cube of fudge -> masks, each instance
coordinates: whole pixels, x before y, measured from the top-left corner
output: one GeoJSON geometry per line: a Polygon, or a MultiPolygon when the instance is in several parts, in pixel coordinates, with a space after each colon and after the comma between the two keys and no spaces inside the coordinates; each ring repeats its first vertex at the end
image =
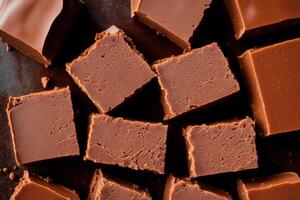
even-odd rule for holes
{"type": "Polygon", "coordinates": [[[122,103],[128,98],[132,96],[136,91],[140,89],[155,76],[150,67],[143,58],[132,45],[130,40],[121,30],[114,26],[113,26],[96,36],[96,42],[81,55],[71,63],[67,64],[67,70],[74,80],[96,105],[100,112],[107,113],[122,103]]]}
{"type": "Polygon", "coordinates": [[[205,176],[210,175],[229,172],[234,172],[244,170],[257,168],[257,155],[255,141],[255,136],[254,123],[249,117],[240,121],[234,122],[220,123],[212,125],[202,125],[190,126],[186,128],[184,135],[186,139],[189,169],[191,177],[205,176]]]}
{"type": "Polygon", "coordinates": [[[24,164],[44,160],[61,157],[79,155],[79,148],[76,135],[75,126],[73,120],[73,111],[69,87],[57,89],[49,91],[34,93],[18,97],[10,97],[7,106],[7,113],[14,149],[15,157],[17,164],[24,164]]]}
{"type": "Polygon", "coordinates": [[[152,123],[133,121],[126,120],[122,118],[113,118],[103,114],[97,115],[93,114],[90,119],[88,144],[85,159],[93,161],[97,163],[112,164],[130,168],[137,170],[148,170],[163,174],[165,166],[166,143],[167,133],[167,126],[159,123],[152,123]]]}

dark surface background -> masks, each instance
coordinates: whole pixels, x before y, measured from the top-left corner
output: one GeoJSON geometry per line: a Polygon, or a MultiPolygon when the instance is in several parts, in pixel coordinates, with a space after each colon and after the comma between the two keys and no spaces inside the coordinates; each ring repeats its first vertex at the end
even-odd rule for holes
{"type": "MultiPolygon", "coordinates": [[[[158,175],[148,172],[135,171],[114,166],[109,166],[87,162],[82,160],[86,146],[87,120],[89,114],[97,111],[89,99],[79,89],[65,71],[64,63],[71,61],[93,42],[95,33],[100,32],[114,24],[123,29],[133,40],[138,50],[142,52],[149,63],[162,58],[182,53],[181,49],[146,26],[130,18],[130,0],[86,0],[86,6],[80,14],[71,31],[68,35],[57,57],[55,64],[48,69],[24,56],[16,50],[7,52],[4,45],[0,43],[0,168],[8,167],[9,172],[15,171],[16,176],[14,181],[9,180],[8,173],[0,173],[0,200],[8,200],[24,168],[37,175],[45,177],[49,176],[55,183],[62,184],[77,191],[82,199],[86,199],[90,180],[95,168],[101,167],[108,176],[127,181],[148,190],[154,199],[161,199],[164,187],[166,176],[158,175]],[[57,159],[35,163],[19,167],[13,171],[15,164],[5,110],[8,96],[17,96],[44,90],[39,79],[45,75],[51,78],[50,90],[55,86],[61,87],[70,85],[74,107],[76,128],[81,149],[81,157],[65,158],[57,159]]],[[[193,39],[193,47],[199,47],[212,42],[217,41],[228,58],[232,68],[242,87],[241,93],[223,102],[210,107],[171,121],[168,135],[167,166],[166,172],[181,176],[187,176],[184,145],[181,135],[181,128],[190,124],[212,123],[224,120],[228,120],[252,116],[250,107],[240,74],[236,56],[247,48],[265,45],[300,36],[300,26],[293,27],[286,30],[280,30],[275,33],[245,41],[236,42],[233,37],[232,28],[222,0],[215,0],[210,8],[206,13],[193,39]]],[[[210,186],[228,191],[236,198],[236,190],[235,183],[238,178],[249,178],[263,176],[285,171],[294,171],[300,173],[300,132],[295,132],[267,138],[257,138],[257,146],[259,157],[260,169],[236,173],[231,173],[199,178],[198,181],[210,186]]],[[[163,114],[159,98],[159,89],[157,80],[153,80],[138,94],[116,110],[110,115],[149,121],[161,121],[163,114]]]]}

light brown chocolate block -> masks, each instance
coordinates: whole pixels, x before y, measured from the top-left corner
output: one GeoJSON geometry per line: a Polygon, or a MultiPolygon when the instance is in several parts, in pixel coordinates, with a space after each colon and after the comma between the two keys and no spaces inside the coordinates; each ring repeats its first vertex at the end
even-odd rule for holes
{"type": "Polygon", "coordinates": [[[254,122],[249,118],[236,122],[220,123],[212,125],[207,125],[191,126],[187,127],[184,133],[186,140],[188,156],[188,160],[190,175],[192,177],[204,176],[222,173],[231,172],[257,168],[257,155],[255,141],[255,137],[254,122]]]}
{"type": "Polygon", "coordinates": [[[90,119],[88,145],[85,158],[85,159],[100,163],[117,165],[130,168],[137,170],[148,170],[163,174],[165,166],[166,143],[167,133],[167,126],[159,123],[150,123],[126,120],[122,118],[113,118],[106,115],[97,115],[93,114],[90,119]]]}
{"type": "Polygon", "coordinates": [[[90,192],[88,200],[150,200],[152,199],[148,193],[139,189],[135,186],[124,183],[116,182],[108,179],[104,177],[100,169],[99,169],[95,171],[90,187],[90,192]]]}
{"type": "Polygon", "coordinates": [[[151,70],[150,66],[146,63],[142,56],[133,46],[129,38],[125,35],[123,31],[114,26],[101,33],[96,35],[96,42],[81,55],[71,63],[67,64],[67,70],[74,80],[96,105],[100,112],[106,113],[113,109],[125,101],[139,90],[152,79],[155,75],[151,70]]]}

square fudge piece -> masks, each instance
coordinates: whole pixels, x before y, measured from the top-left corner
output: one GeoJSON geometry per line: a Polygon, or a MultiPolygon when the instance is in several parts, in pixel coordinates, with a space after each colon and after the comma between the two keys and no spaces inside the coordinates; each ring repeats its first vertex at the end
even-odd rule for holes
{"type": "Polygon", "coordinates": [[[151,70],[150,66],[146,63],[140,53],[131,46],[131,41],[121,30],[114,26],[113,26],[102,33],[97,34],[95,43],[80,56],[70,64],[67,64],[67,70],[74,80],[96,105],[100,112],[105,113],[113,109],[122,103],[152,79],[155,75],[151,70]]]}
{"type": "Polygon", "coordinates": [[[236,39],[240,39],[242,37],[247,35],[251,36],[273,31],[294,25],[296,23],[300,23],[300,8],[298,0],[246,0],[225,0],[232,21],[236,39]]]}
{"type": "Polygon", "coordinates": [[[268,200],[266,199],[275,200],[300,200],[300,179],[297,173],[291,172],[284,172],[267,178],[263,180],[259,180],[246,182],[238,180],[238,190],[239,196],[241,200],[268,200]]]}
{"type": "Polygon", "coordinates": [[[299,68],[300,58],[299,54],[300,50],[300,38],[256,49],[252,49],[247,51],[240,57],[240,61],[242,70],[248,90],[250,94],[251,104],[256,123],[260,129],[260,133],[265,136],[292,131],[300,130],[300,85],[300,66],[299,68]]]}
{"type": "Polygon", "coordinates": [[[14,192],[10,199],[11,200],[36,200],[34,199],[44,200],[48,199],[55,200],[80,200],[79,196],[75,192],[64,187],[63,186],[54,184],[47,182],[40,178],[31,176],[29,174],[27,171],[24,171],[24,175],[17,187],[16,187],[14,192]]]}
{"type": "Polygon", "coordinates": [[[61,157],[79,155],[79,148],[76,135],[75,126],[73,120],[73,112],[70,92],[69,87],[60,89],[56,89],[49,91],[40,92],[18,97],[10,97],[7,106],[7,112],[9,123],[14,149],[15,156],[17,164],[24,164],[49,159],[61,157]]]}
{"type": "Polygon", "coordinates": [[[122,183],[114,181],[104,177],[100,169],[95,171],[90,187],[90,193],[88,199],[89,200],[151,200],[152,198],[146,192],[141,190],[137,187],[134,185],[129,185],[128,183],[122,182],[122,183]]]}
{"type": "Polygon", "coordinates": [[[162,174],[164,173],[166,148],[167,131],[168,127],[159,123],[150,123],[126,120],[122,118],[114,118],[102,114],[98,115],[92,115],[90,120],[88,144],[85,159],[93,161],[97,163],[114,164],[124,167],[128,167],[137,170],[144,170],[144,169],[156,172],[162,174]]]}
{"type": "Polygon", "coordinates": [[[190,177],[196,177],[210,175],[229,172],[233,172],[250,169],[257,168],[257,156],[255,140],[254,122],[249,118],[236,122],[224,123],[220,123],[213,125],[209,125],[189,126],[185,131],[184,135],[186,139],[190,177]]]}
{"type": "Polygon", "coordinates": [[[170,119],[192,110],[206,106],[233,94],[239,91],[239,85],[229,68],[228,63],[222,52],[216,43],[211,44],[201,48],[192,50],[192,51],[179,56],[168,58],[157,63],[153,66],[157,73],[160,86],[162,90],[162,100],[165,112],[165,119],[170,119]]]}
{"type": "Polygon", "coordinates": [[[132,17],[135,17],[142,22],[166,36],[173,41],[179,46],[184,49],[191,49],[190,40],[201,21],[204,15],[205,10],[210,6],[211,0],[170,0],[131,0],[131,9],[132,17]]]}
{"type": "Polygon", "coordinates": [[[170,176],[167,180],[167,182],[165,188],[163,200],[202,200],[200,199],[207,200],[232,200],[231,195],[225,192],[212,189],[204,188],[204,187],[192,182],[179,179],[176,178],[172,176],[170,176]]]}

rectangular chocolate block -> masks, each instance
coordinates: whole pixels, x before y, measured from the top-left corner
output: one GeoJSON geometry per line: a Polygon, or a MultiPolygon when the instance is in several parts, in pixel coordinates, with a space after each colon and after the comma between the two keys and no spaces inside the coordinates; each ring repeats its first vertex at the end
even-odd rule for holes
{"type": "Polygon", "coordinates": [[[187,127],[184,133],[186,139],[190,177],[197,177],[229,172],[235,172],[244,170],[257,168],[257,155],[255,141],[255,137],[254,122],[249,118],[247,118],[242,120],[234,122],[220,123],[212,125],[199,125],[187,127]]]}
{"type": "Polygon", "coordinates": [[[93,161],[97,163],[112,164],[137,170],[148,170],[156,172],[160,174],[164,174],[166,148],[167,126],[159,123],[150,123],[126,120],[122,118],[113,118],[106,115],[97,115],[93,114],[90,119],[88,145],[85,158],[85,159],[93,161]]]}
{"type": "Polygon", "coordinates": [[[56,53],[65,36],[76,16],[80,8],[84,4],[79,0],[56,0],[44,1],[36,0],[16,1],[6,0],[4,1],[0,1],[0,38],[3,42],[8,44],[17,49],[29,57],[47,66],[51,64],[56,53]]]}
{"type": "Polygon", "coordinates": [[[81,55],[71,63],[67,64],[67,70],[74,80],[79,86],[90,98],[102,113],[107,113],[122,103],[140,89],[156,75],[151,70],[150,66],[146,63],[141,54],[137,52],[131,44],[130,40],[121,30],[114,26],[113,26],[96,36],[96,42],[81,55]]]}
{"type": "Polygon", "coordinates": [[[77,195],[75,191],[70,190],[60,185],[58,185],[47,182],[40,178],[32,176],[30,176],[28,172],[24,170],[24,175],[17,187],[16,187],[14,192],[10,199],[11,200],[44,200],[48,199],[55,200],[80,200],[79,196],[77,195]]]}
{"type": "Polygon", "coordinates": [[[230,194],[226,192],[221,191],[210,188],[206,188],[203,186],[196,183],[192,183],[192,182],[179,179],[176,178],[172,176],[170,176],[167,180],[166,184],[165,189],[163,200],[216,200],[230,200],[232,199],[230,194]]]}
{"type": "Polygon", "coordinates": [[[267,32],[271,32],[278,29],[291,26],[297,23],[300,23],[300,8],[298,0],[225,0],[225,2],[232,21],[236,39],[239,39],[245,36],[249,35],[262,34],[267,32]]]}
{"type": "Polygon", "coordinates": [[[191,49],[190,39],[192,38],[194,32],[200,23],[203,17],[205,11],[209,6],[212,0],[179,0],[175,1],[171,0],[131,0],[131,9],[132,17],[135,17],[142,22],[166,36],[175,43],[179,46],[184,49],[191,49]]]}
{"type": "Polygon", "coordinates": [[[299,54],[300,50],[300,38],[295,39],[261,48],[248,50],[240,57],[240,61],[242,70],[248,90],[250,94],[252,108],[256,123],[260,129],[260,133],[265,136],[292,131],[299,130],[300,128],[300,95],[299,78],[300,70],[299,66],[300,62],[300,58],[299,54]]]}
{"type": "Polygon", "coordinates": [[[153,199],[149,196],[149,194],[144,191],[140,190],[137,186],[131,185],[127,183],[123,182],[122,183],[111,180],[103,176],[103,175],[100,169],[99,169],[95,171],[90,187],[90,193],[88,199],[89,200],[149,200],[153,199]]]}
{"type": "Polygon", "coordinates": [[[14,149],[15,157],[17,164],[24,164],[49,159],[61,157],[79,155],[79,150],[73,118],[73,112],[70,92],[69,87],[60,89],[56,89],[49,91],[34,93],[18,97],[10,97],[7,106],[7,113],[14,149]]]}
{"type": "Polygon", "coordinates": [[[269,200],[267,199],[276,200],[300,200],[300,179],[297,173],[291,172],[279,173],[281,174],[274,175],[263,180],[252,181],[246,182],[238,180],[238,190],[239,196],[241,200],[269,200]]]}
{"type": "Polygon", "coordinates": [[[216,43],[211,44],[191,51],[179,56],[174,57],[174,56],[161,61],[153,65],[153,67],[157,73],[159,82],[162,92],[162,100],[165,112],[165,119],[170,119],[193,110],[205,107],[239,91],[239,85],[230,69],[227,61],[222,52],[216,43]]]}

